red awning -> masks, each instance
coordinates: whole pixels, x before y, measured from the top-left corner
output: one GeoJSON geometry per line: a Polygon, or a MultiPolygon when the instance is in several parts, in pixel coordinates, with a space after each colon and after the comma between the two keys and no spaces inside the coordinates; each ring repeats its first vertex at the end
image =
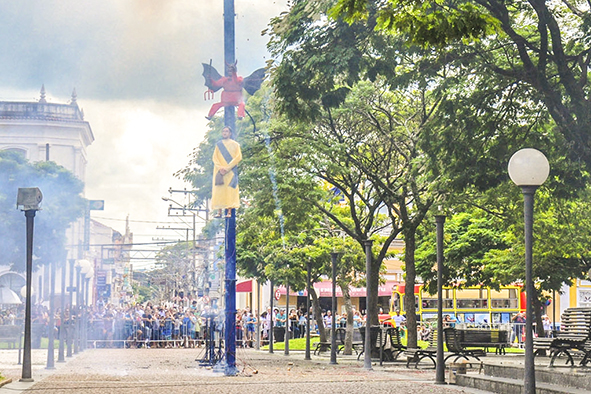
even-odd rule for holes
{"type": "Polygon", "coordinates": [[[251,279],[252,280],[247,280],[236,284],[236,292],[252,292],[253,285],[252,284],[253,280],[251,279]]]}
{"type": "MultiPolygon", "coordinates": [[[[314,283],[314,288],[319,297],[332,297],[332,281],[325,281],[323,282],[314,283]]],[[[378,296],[391,296],[392,292],[393,286],[400,285],[400,282],[388,281],[386,283],[379,286],[378,291],[378,296]]],[[[349,287],[349,292],[351,297],[366,297],[366,288],[349,287]]],[[[290,296],[306,296],[308,291],[304,290],[305,291],[296,292],[290,291],[290,296]]],[[[336,288],[336,297],[342,297],[342,289],[337,285],[336,288]]],[[[281,295],[286,295],[286,289],[282,286],[277,289],[281,295]]]]}

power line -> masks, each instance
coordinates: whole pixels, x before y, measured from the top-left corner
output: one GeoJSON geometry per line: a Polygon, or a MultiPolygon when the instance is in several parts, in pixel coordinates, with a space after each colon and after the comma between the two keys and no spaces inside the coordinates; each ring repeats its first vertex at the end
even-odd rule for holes
{"type": "MultiPolygon", "coordinates": [[[[131,220],[130,218],[129,222],[132,223],[146,223],[167,224],[177,224],[177,222],[173,222],[155,221],[151,221],[131,220]]],[[[110,218],[95,216],[93,214],[92,219],[108,220],[115,221],[128,221],[128,219],[110,218]]]]}

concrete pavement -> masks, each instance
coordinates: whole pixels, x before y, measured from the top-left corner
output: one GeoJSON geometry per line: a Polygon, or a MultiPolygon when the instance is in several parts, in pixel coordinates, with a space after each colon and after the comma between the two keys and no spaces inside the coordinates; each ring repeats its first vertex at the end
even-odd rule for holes
{"type": "Polygon", "coordinates": [[[11,351],[0,351],[0,372],[5,376],[13,378],[13,382],[0,389],[0,394],[25,392],[38,393],[94,393],[140,394],[153,393],[255,393],[324,394],[339,393],[366,394],[401,392],[442,393],[484,393],[480,391],[449,385],[434,385],[434,370],[407,370],[402,363],[390,363],[380,367],[377,363],[372,371],[364,370],[362,361],[357,361],[355,356],[339,356],[338,365],[329,365],[329,353],[313,357],[313,361],[305,361],[303,352],[292,351],[289,356],[284,356],[283,351],[272,354],[251,349],[239,349],[237,353],[237,365],[239,372],[237,376],[229,377],[205,367],[200,367],[196,360],[204,357],[203,349],[192,349],[89,349],[68,359],[66,363],[56,363],[56,370],[45,370],[45,351],[36,349],[33,353],[33,377],[35,381],[31,383],[18,382],[22,368],[16,364],[17,355],[11,351]]]}

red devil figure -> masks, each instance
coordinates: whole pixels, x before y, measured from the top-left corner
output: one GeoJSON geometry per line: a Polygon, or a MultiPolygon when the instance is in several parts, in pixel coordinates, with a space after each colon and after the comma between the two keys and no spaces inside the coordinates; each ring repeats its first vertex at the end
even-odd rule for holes
{"type": "Polygon", "coordinates": [[[205,85],[209,88],[204,94],[205,100],[213,98],[213,93],[222,88],[221,101],[213,104],[206,118],[210,120],[221,107],[238,106],[237,116],[240,120],[245,116],[245,107],[242,89],[246,90],[249,94],[253,94],[259,89],[264,78],[265,72],[264,67],[253,72],[250,76],[243,78],[237,75],[236,63],[228,66],[229,76],[222,77],[211,64],[202,63],[204,68],[203,76],[205,77],[205,85]]]}

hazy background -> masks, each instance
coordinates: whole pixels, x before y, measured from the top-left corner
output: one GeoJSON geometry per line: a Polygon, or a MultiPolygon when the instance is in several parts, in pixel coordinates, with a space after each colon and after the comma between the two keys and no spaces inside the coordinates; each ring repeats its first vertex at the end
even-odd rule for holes
{"type": "MultiPolygon", "coordinates": [[[[210,61],[219,71],[223,71],[223,0],[34,0],[0,0],[0,35],[3,49],[0,55],[0,100],[38,101],[41,84],[45,85],[48,102],[67,103],[74,87],[78,95],[78,102],[93,130],[95,141],[88,149],[86,198],[105,200],[105,211],[92,211],[92,217],[121,232],[125,231],[124,218],[129,214],[135,242],[150,242],[153,238],[184,239],[186,233],[167,230],[155,230],[157,226],[179,227],[167,215],[168,203],[161,200],[162,195],[168,197],[168,188],[182,189],[188,186],[172,176],[187,164],[189,154],[202,140],[207,123],[204,117],[213,101],[205,101],[201,63],[210,61]]],[[[287,0],[235,0],[236,24],[236,52],[239,74],[246,76],[256,69],[264,66],[268,56],[266,45],[268,38],[260,34],[267,27],[269,19],[287,8],[287,0]]],[[[174,199],[183,204],[182,195],[174,195],[174,199]]]]}

